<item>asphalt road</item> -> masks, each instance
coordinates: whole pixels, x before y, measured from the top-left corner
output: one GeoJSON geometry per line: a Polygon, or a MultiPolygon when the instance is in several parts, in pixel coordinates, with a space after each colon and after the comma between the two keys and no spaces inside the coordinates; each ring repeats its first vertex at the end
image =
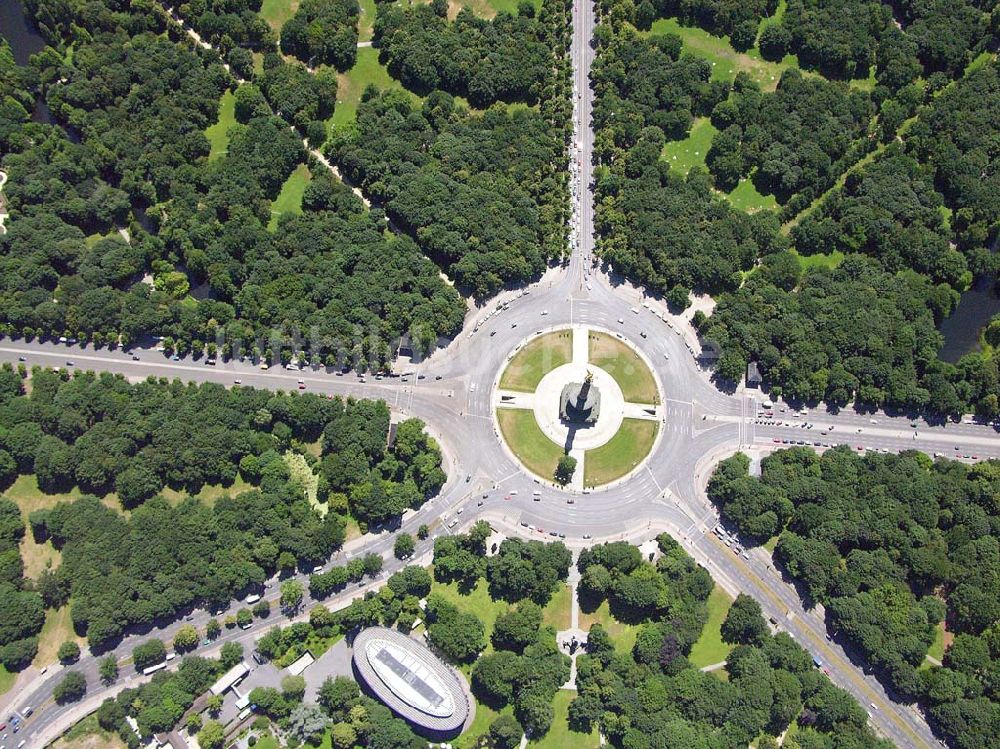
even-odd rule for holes
{"type": "MultiPolygon", "coordinates": [[[[518,534],[540,538],[561,532],[572,547],[603,539],[648,537],[666,529],[733,595],[744,591],[760,601],[765,613],[821,661],[835,683],[851,692],[868,711],[875,729],[901,746],[929,746],[938,743],[914,707],[893,703],[875,678],[865,674],[838,643],[828,640],[821,610],[805,610],[793,586],[780,578],[764,549],[751,550],[744,559],[722,544],[711,531],[718,519],[703,490],[715,462],[741,448],[759,454],[800,442],[818,448],[847,443],[852,449],[898,451],[915,448],[971,461],[1000,456],[1000,438],[992,426],[962,423],[932,424],[903,417],[819,409],[797,416],[787,404],[776,403],[767,418],[762,393],[722,393],[695,358],[698,344],[692,328],[640,291],[593,268],[593,229],[591,91],[587,83],[593,52],[588,42],[595,26],[594,9],[588,2],[575,3],[573,41],[575,119],[573,222],[569,260],[526,288],[507,291],[468,316],[463,332],[425,361],[402,367],[414,375],[380,380],[318,368],[294,371],[273,367],[264,372],[249,362],[173,361],[153,349],[121,351],[43,342],[0,340],[0,360],[35,365],[116,372],[134,380],[150,376],[287,390],[297,390],[300,379],[307,392],[385,399],[397,414],[420,416],[444,448],[450,478],[440,495],[403,519],[402,528],[412,533],[424,522],[438,535],[453,518],[459,520],[458,530],[484,514],[518,534]],[[662,435],[644,466],[619,484],[576,496],[527,474],[501,445],[493,418],[492,387],[504,363],[524,339],[542,330],[575,323],[602,327],[627,337],[652,363],[664,394],[662,435]]],[[[3,700],[6,714],[29,705],[35,709],[19,736],[36,740],[68,727],[72,710],[55,705],[50,696],[61,675],[53,668],[3,700]]],[[[211,615],[198,609],[189,621],[127,638],[114,653],[122,659],[122,679],[131,678],[126,656],[143,640],[153,636],[169,642],[180,625],[191,623],[202,629],[211,615]]],[[[386,574],[403,565],[392,557],[390,533],[352,541],[330,564],[342,564],[348,555],[373,551],[386,558],[386,574]]],[[[287,618],[276,613],[246,630],[224,630],[222,638],[196,652],[215,652],[223,640],[239,640],[249,647],[266,629],[287,618]]],[[[97,678],[97,659],[86,654],[75,667],[87,676],[90,698],[104,691],[97,678]]],[[[350,591],[324,603],[343,606],[350,591]]],[[[429,554],[429,541],[418,545],[417,556],[429,554]]],[[[244,605],[236,602],[220,618],[244,605]]],[[[278,598],[275,583],[268,598],[278,598]]]]}

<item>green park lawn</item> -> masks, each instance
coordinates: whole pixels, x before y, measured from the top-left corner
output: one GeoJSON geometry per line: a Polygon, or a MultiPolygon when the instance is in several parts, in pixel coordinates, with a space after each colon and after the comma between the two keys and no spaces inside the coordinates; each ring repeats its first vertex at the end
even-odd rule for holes
{"type": "Polygon", "coordinates": [[[359,42],[371,41],[373,34],[373,25],[375,20],[377,7],[375,0],[360,0],[361,14],[359,20],[359,42]]]}
{"type": "Polygon", "coordinates": [[[10,672],[2,665],[0,665],[0,694],[4,694],[12,688],[16,678],[16,674],[10,672]]]}
{"type": "Polygon", "coordinates": [[[71,604],[67,604],[58,609],[47,609],[45,616],[45,622],[39,635],[38,652],[33,661],[34,665],[40,668],[51,665],[57,660],[58,647],[65,641],[76,641],[82,648],[85,644],[85,638],[77,636],[73,628],[71,616],[71,604]]]}
{"type": "Polygon", "coordinates": [[[543,610],[543,625],[551,625],[557,632],[569,629],[571,624],[572,591],[568,585],[562,584],[543,610]]]}
{"type": "MultiPolygon", "coordinates": [[[[333,114],[327,122],[332,127],[343,126],[354,122],[362,94],[370,83],[382,90],[391,89],[404,90],[400,82],[393,78],[388,71],[378,60],[378,50],[368,47],[358,49],[355,65],[347,72],[338,75],[337,103],[333,114]]],[[[414,94],[410,94],[415,102],[420,99],[414,94]]]]}
{"type": "Polygon", "coordinates": [[[206,485],[193,495],[186,491],[173,489],[165,486],[161,492],[162,496],[175,506],[190,496],[210,506],[214,506],[215,502],[223,496],[235,497],[241,493],[255,488],[253,484],[247,482],[238,473],[233,483],[229,486],[217,485],[206,485]]]}
{"type": "Polygon", "coordinates": [[[765,90],[774,90],[784,69],[798,66],[797,59],[791,55],[786,56],[780,63],[772,63],[761,58],[758,50],[754,48],[745,53],[738,52],[731,46],[728,36],[715,36],[697,27],[682,26],[675,17],[656,20],[648,33],[653,34],[673,33],[681,38],[684,50],[706,59],[712,67],[712,80],[733,80],[738,72],[744,71],[765,90]]]}
{"type": "Polygon", "coordinates": [[[705,157],[714,136],[718,131],[711,123],[708,117],[700,117],[695,119],[687,139],[666,142],[661,153],[661,159],[667,162],[672,170],[676,171],[685,176],[693,166],[705,166],[705,157]]]}
{"type": "Polygon", "coordinates": [[[616,433],[607,443],[596,448],[586,451],[584,463],[584,486],[591,487],[606,484],[625,475],[644,459],[651,449],[655,440],[658,428],[658,422],[640,419],[625,419],[616,433]]]}
{"type": "Polygon", "coordinates": [[[552,703],[554,715],[550,730],[536,741],[530,741],[528,746],[540,749],[597,749],[600,745],[600,739],[598,730],[595,724],[590,733],[583,733],[572,730],[568,724],[568,713],[569,705],[577,695],[577,691],[565,690],[559,690],[555,695],[552,703]]]}
{"type": "Polygon", "coordinates": [[[259,13],[276,32],[279,32],[284,23],[294,15],[299,6],[299,0],[263,0],[260,8],[259,13]]]}
{"type": "MultiPolygon", "coordinates": [[[[260,738],[255,745],[255,749],[279,749],[279,745],[277,739],[270,735],[267,735],[260,738]]],[[[323,745],[329,746],[330,739],[328,731],[324,738],[322,746],[323,745]]]]}
{"type": "Polygon", "coordinates": [[[579,617],[579,622],[581,630],[588,631],[595,624],[600,624],[608,633],[615,645],[616,651],[620,653],[629,653],[635,643],[638,631],[638,626],[621,622],[611,614],[608,602],[605,599],[595,611],[587,613],[581,610],[579,617]]]}
{"type": "Polygon", "coordinates": [[[311,180],[311,174],[306,164],[299,164],[283,185],[278,195],[272,203],[271,208],[271,216],[268,226],[268,231],[274,231],[277,226],[278,218],[285,213],[301,214],[302,198],[307,185],[311,180]]]}
{"type": "Polygon", "coordinates": [[[226,90],[220,99],[218,117],[217,122],[206,129],[205,134],[209,141],[211,148],[209,156],[210,161],[216,159],[226,153],[229,141],[228,130],[236,123],[234,110],[235,104],[235,98],[232,91],[226,90]]]}
{"type": "Polygon", "coordinates": [[[739,183],[727,196],[731,204],[737,209],[752,213],[762,210],[778,210],[778,203],[774,195],[764,195],[758,192],[751,178],[743,178],[739,183]]]}
{"type": "Polygon", "coordinates": [[[479,578],[474,588],[467,593],[459,589],[458,583],[442,583],[435,580],[432,584],[431,593],[437,593],[464,612],[474,614],[483,623],[487,640],[490,636],[497,617],[508,610],[509,606],[505,601],[495,601],[490,597],[488,584],[484,578],[479,578]]]}
{"type": "Polygon", "coordinates": [[[717,584],[713,589],[707,602],[708,618],[699,638],[693,646],[689,658],[692,665],[701,668],[721,662],[727,658],[732,646],[722,642],[720,629],[732,602],[732,598],[717,584]]]}
{"type": "Polygon", "coordinates": [[[655,380],[648,366],[630,347],[610,334],[591,331],[589,335],[588,346],[588,358],[591,363],[607,371],[615,380],[621,389],[626,402],[649,404],[659,404],[659,395],[655,380]]]}
{"type": "MultiPolygon", "coordinates": [[[[517,15],[517,11],[520,0],[449,0],[449,17],[454,18],[462,7],[468,7],[475,15],[484,18],[492,18],[498,13],[505,11],[513,15],[517,15]]],[[[541,0],[533,0],[536,11],[541,8],[541,0]]]]}
{"type": "Polygon", "coordinates": [[[57,741],[50,745],[53,749],[125,749],[125,745],[116,734],[103,730],[98,723],[96,713],[93,713],[77,723],[57,741]]]}
{"type": "Polygon", "coordinates": [[[501,714],[513,715],[513,707],[509,705],[504,706],[502,710],[498,712],[476,699],[475,708],[475,715],[471,724],[461,735],[451,742],[455,749],[474,749],[479,746],[479,739],[486,734],[493,721],[501,714]]]}
{"type": "Polygon", "coordinates": [[[802,270],[804,271],[816,268],[834,269],[840,265],[844,259],[844,254],[836,250],[828,254],[798,255],[797,251],[793,250],[791,251],[798,256],[802,270]]]}
{"type": "Polygon", "coordinates": [[[559,459],[564,455],[564,448],[548,438],[539,427],[532,410],[501,408],[496,411],[501,432],[507,444],[528,469],[537,475],[548,480],[553,479],[559,459]]]}
{"type": "Polygon", "coordinates": [[[500,388],[520,392],[534,392],[542,378],[552,370],[571,361],[572,357],[572,332],[568,330],[560,330],[537,337],[517,352],[505,368],[500,380],[500,388]]]}

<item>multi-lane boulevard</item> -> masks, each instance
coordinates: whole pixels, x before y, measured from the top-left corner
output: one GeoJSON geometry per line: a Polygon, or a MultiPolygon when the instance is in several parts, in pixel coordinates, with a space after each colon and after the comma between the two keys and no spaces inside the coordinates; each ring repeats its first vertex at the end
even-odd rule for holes
{"type": "MultiPolygon", "coordinates": [[[[921,419],[816,407],[803,414],[783,402],[764,409],[766,396],[756,391],[723,392],[711,381],[710,372],[696,357],[701,348],[687,320],[669,314],[664,304],[594,268],[590,65],[594,55],[590,42],[595,22],[592,4],[578,0],[573,13],[574,117],[576,135],[571,146],[573,218],[568,260],[523,289],[509,290],[469,315],[462,333],[424,361],[399,367],[410,375],[379,379],[315,367],[304,369],[262,368],[250,361],[173,360],[151,347],[128,352],[47,342],[0,339],[0,360],[35,366],[114,372],[134,380],[152,376],[266,388],[384,399],[398,415],[420,416],[443,447],[450,479],[440,495],[404,518],[401,528],[412,533],[425,522],[439,535],[454,518],[457,531],[483,516],[505,532],[537,537],[563,533],[571,547],[619,537],[637,541],[667,530],[731,594],[746,592],[759,600],[766,614],[820,660],[834,682],[851,692],[869,712],[875,729],[901,746],[929,746],[937,742],[919,713],[911,706],[893,703],[875,677],[865,674],[838,642],[828,639],[821,610],[805,610],[793,586],[783,579],[762,548],[737,555],[711,532],[719,519],[703,491],[715,463],[741,448],[757,455],[796,443],[822,449],[846,443],[854,451],[918,449],[970,461],[1000,456],[1000,439],[992,426],[970,423],[929,423],[921,419]],[[653,364],[663,392],[661,437],[645,464],[624,482],[577,496],[529,475],[502,446],[494,422],[493,386],[502,367],[523,339],[542,330],[573,324],[599,326],[628,338],[653,364]]],[[[5,715],[29,705],[35,710],[20,734],[37,747],[68,726],[80,710],[55,705],[50,696],[60,676],[56,667],[44,675],[29,670],[13,692],[0,699],[5,715]]],[[[97,679],[97,659],[87,653],[75,667],[88,677],[90,705],[137,676],[128,672],[127,657],[134,645],[151,636],[168,641],[183,623],[203,627],[212,614],[195,610],[188,621],[127,637],[114,653],[123,660],[122,677],[107,689],[97,679]]],[[[372,551],[386,558],[386,574],[402,565],[392,557],[392,535],[385,533],[358,538],[329,563],[341,564],[347,556],[372,551]]],[[[233,629],[197,652],[215,652],[225,640],[238,639],[249,647],[266,629],[285,618],[275,615],[244,630],[233,629]]],[[[341,606],[356,590],[335,597],[325,605],[341,606]]],[[[426,559],[429,541],[418,546],[417,557],[426,559]]]]}

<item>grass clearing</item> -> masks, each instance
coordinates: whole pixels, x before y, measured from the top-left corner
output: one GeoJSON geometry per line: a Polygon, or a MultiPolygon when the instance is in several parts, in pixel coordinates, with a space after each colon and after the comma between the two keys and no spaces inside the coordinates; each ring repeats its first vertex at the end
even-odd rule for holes
{"type": "Polygon", "coordinates": [[[553,698],[552,705],[554,712],[554,717],[549,731],[538,740],[529,742],[528,746],[540,749],[567,749],[571,747],[575,749],[596,749],[601,745],[599,733],[595,724],[590,733],[583,733],[572,730],[568,724],[568,711],[570,703],[577,695],[577,691],[560,689],[553,698]]]}
{"type": "Polygon", "coordinates": [[[229,140],[228,130],[236,124],[235,115],[235,98],[233,92],[227,89],[220,98],[217,122],[206,129],[205,134],[210,143],[211,149],[208,159],[210,161],[215,160],[227,152],[229,140]]]}
{"type": "Polygon", "coordinates": [[[773,555],[775,549],[779,539],[779,535],[775,535],[763,544],[763,548],[765,548],[769,553],[773,555]]]}
{"type": "Polygon", "coordinates": [[[52,749],[125,749],[125,745],[117,735],[103,730],[98,723],[96,713],[92,713],[74,725],[71,729],[52,745],[52,749]]]}
{"type": "Polygon", "coordinates": [[[627,402],[646,404],[659,404],[659,394],[656,382],[649,368],[633,349],[610,334],[591,331],[588,336],[588,358],[589,362],[607,371],[617,382],[627,402]]]}
{"type": "Polygon", "coordinates": [[[472,722],[467,730],[454,740],[450,742],[456,749],[474,749],[479,746],[479,739],[485,735],[493,721],[502,714],[513,715],[513,705],[506,705],[498,712],[477,700],[475,700],[475,715],[472,722]]]}
{"type": "Polygon", "coordinates": [[[730,202],[735,208],[749,213],[753,213],[762,210],[770,210],[777,211],[778,203],[774,195],[765,195],[760,193],[755,186],[751,178],[741,178],[739,183],[727,196],[730,202]]]}
{"type": "Polygon", "coordinates": [[[823,268],[832,270],[839,266],[843,261],[845,256],[842,252],[836,250],[829,254],[801,255],[793,248],[792,253],[798,257],[803,272],[817,268],[823,268]]]}
{"type": "Polygon", "coordinates": [[[614,642],[616,651],[623,654],[629,653],[634,645],[637,637],[638,625],[626,624],[615,619],[611,613],[608,603],[605,599],[595,611],[588,613],[580,610],[579,622],[581,630],[588,631],[595,624],[601,624],[614,642]]]}
{"type": "Polygon", "coordinates": [[[271,205],[271,215],[267,229],[272,232],[276,229],[278,218],[285,213],[301,214],[302,210],[301,206],[304,192],[312,177],[307,164],[299,164],[282,186],[281,190],[271,205]]]}
{"type": "Polygon", "coordinates": [[[494,601],[489,594],[488,584],[485,578],[479,578],[474,588],[467,594],[461,591],[457,583],[447,583],[433,582],[431,592],[439,594],[462,611],[476,615],[484,625],[487,640],[489,640],[497,617],[509,609],[510,605],[502,601],[494,601]]]}
{"type": "MultiPolygon", "coordinates": [[[[382,90],[390,89],[405,90],[400,82],[391,76],[388,70],[378,61],[378,50],[370,47],[358,48],[356,62],[350,70],[337,76],[338,82],[337,101],[333,115],[327,122],[331,128],[344,126],[354,122],[361,97],[367,86],[371,84],[382,90]]],[[[421,99],[414,94],[410,93],[412,100],[417,102],[421,99]]]]}
{"type": "Polygon", "coordinates": [[[4,694],[12,688],[16,679],[16,674],[8,671],[3,665],[0,665],[0,695],[4,694]]]}
{"type": "Polygon", "coordinates": [[[373,36],[373,25],[375,20],[377,8],[375,0],[360,0],[359,4],[361,11],[358,27],[359,33],[359,42],[363,42],[370,41],[373,36]]]}
{"type": "Polygon", "coordinates": [[[299,0],[263,0],[260,7],[259,14],[271,27],[275,32],[279,32],[282,27],[295,13],[298,9],[299,5],[299,0]]]}
{"type": "MultiPolygon", "coordinates": [[[[479,18],[491,19],[501,12],[506,12],[516,17],[520,0],[449,0],[449,9],[448,16],[450,20],[454,20],[461,8],[468,8],[479,18]]],[[[541,0],[532,0],[536,13],[541,7],[541,0]]]]}
{"type": "Polygon", "coordinates": [[[685,175],[695,166],[705,166],[705,157],[711,145],[712,139],[718,131],[711,123],[709,117],[699,117],[694,120],[687,139],[666,142],[661,153],[661,159],[667,162],[671,168],[685,175]]]}
{"type": "Polygon", "coordinates": [[[497,410],[497,417],[503,437],[511,449],[530,471],[547,480],[552,480],[559,460],[564,454],[564,448],[551,440],[543,433],[536,420],[533,410],[501,408],[497,410]]]}
{"type": "Polygon", "coordinates": [[[73,628],[71,613],[71,605],[67,604],[59,609],[46,609],[45,621],[39,636],[38,652],[32,663],[39,668],[51,665],[57,661],[57,655],[59,647],[64,641],[74,641],[82,647],[86,646],[86,639],[77,635],[73,628]]]}
{"type": "Polygon", "coordinates": [[[707,601],[708,618],[699,638],[693,646],[688,660],[696,667],[700,668],[722,662],[727,658],[733,646],[722,642],[720,629],[733,600],[720,586],[716,585],[713,589],[707,601]]]}
{"type": "MultiPolygon", "coordinates": [[[[279,749],[279,745],[277,739],[270,735],[266,735],[259,738],[256,744],[256,749],[279,749]]],[[[324,738],[324,742],[327,742],[329,735],[329,731],[324,738]]]]}
{"type": "Polygon", "coordinates": [[[572,590],[567,584],[561,584],[558,590],[552,597],[549,602],[543,610],[543,625],[551,625],[557,632],[569,629],[571,624],[572,590]]]}
{"type": "Polygon", "coordinates": [[[797,57],[788,54],[780,63],[769,62],[760,57],[759,51],[755,48],[745,53],[737,52],[730,43],[728,36],[715,36],[697,27],[682,26],[676,18],[663,18],[654,22],[648,34],[674,33],[682,39],[684,51],[706,58],[712,67],[711,79],[732,81],[738,72],[744,71],[766,91],[774,90],[783,71],[790,67],[798,67],[797,57]]]}
{"type": "Polygon", "coordinates": [[[287,450],[283,457],[291,475],[291,482],[299,486],[305,493],[311,505],[321,516],[325,516],[328,508],[326,504],[319,503],[317,499],[318,480],[319,476],[314,473],[303,455],[291,450],[287,450]]]}
{"type": "Polygon", "coordinates": [[[50,541],[39,543],[35,541],[29,528],[21,542],[19,548],[24,567],[24,578],[35,579],[46,569],[56,570],[61,562],[61,552],[53,547],[50,541]]]}
{"type": "Polygon", "coordinates": [[[238,473],[235,480],[231,486],[215,485],[204,485],[195,495],[183,490],[176,490],[166,486],[161,492],[162,496],[172,505],[176,506],[187,498],[192,497],[207,505],[212,506],[223,496],[235,497],[243,492],[255,489],[256,487],[244,480],[238,473]]]}
{"type": "Polygon", "coordinates": [[[501,377],[499,387],[503,389],[521,392],[534,392],[542,378],[549,372],[560,366],[569,363],[572,359],[572,333],[569,329],[549,333],[535,338],[514,355],[507,365],[501,377]]]}
{"type": "Polygon", "coordinates": [[[606,484],[627,474],[646,457],[653,445],[658,431],[658,422],[641,419],[625,419],[616,434],[602,446],[586,451],[584,463],[584,487],[590,487],[606,484]]]}
{"type": "Polygon", "coordinates": [[[927,656],[936,659],[939,663],[943,660],[945,649],[945,639],[946,631],[944,622],[940,622],[935,628],[935,637],[928,650],[927,656]]]}

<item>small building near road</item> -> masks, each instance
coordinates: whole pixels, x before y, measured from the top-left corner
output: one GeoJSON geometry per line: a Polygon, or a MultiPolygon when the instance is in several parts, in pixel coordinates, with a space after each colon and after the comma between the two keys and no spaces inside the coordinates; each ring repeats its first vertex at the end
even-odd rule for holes
{"type": "Polygon", "coordinates": [[[228,671],[215,683],[209,688],[212,695],[220,695],[237,684],[242,679],[248,674],[250,670],[246,663],[241,661],[240,663],[234,666],[228,671]]]}
{"type": "Polygon", "coordinates": [[[746,379],[746,386],[749,388],[760,388],[762,381],[762,376],[756,361],[750,361],[747,366],[746,379]]]}
{"type": "Polygon", "coordinates": [[[443,662],[423,644],[397,631],[382,627],[371,627],[361,631],[355,638],[353,644],[353,665],[360,684],[418,731],[436,738],[459,734],[471,712],[466,686],[461,682],[461,676],[443,662]]]}
{"type": "Polygon", "coordinates": [[[302,674],[309,666],[313,664],[315,659],[313,657],[308,651],[287,667],[289,674],[298,676],[302,674]]]}

